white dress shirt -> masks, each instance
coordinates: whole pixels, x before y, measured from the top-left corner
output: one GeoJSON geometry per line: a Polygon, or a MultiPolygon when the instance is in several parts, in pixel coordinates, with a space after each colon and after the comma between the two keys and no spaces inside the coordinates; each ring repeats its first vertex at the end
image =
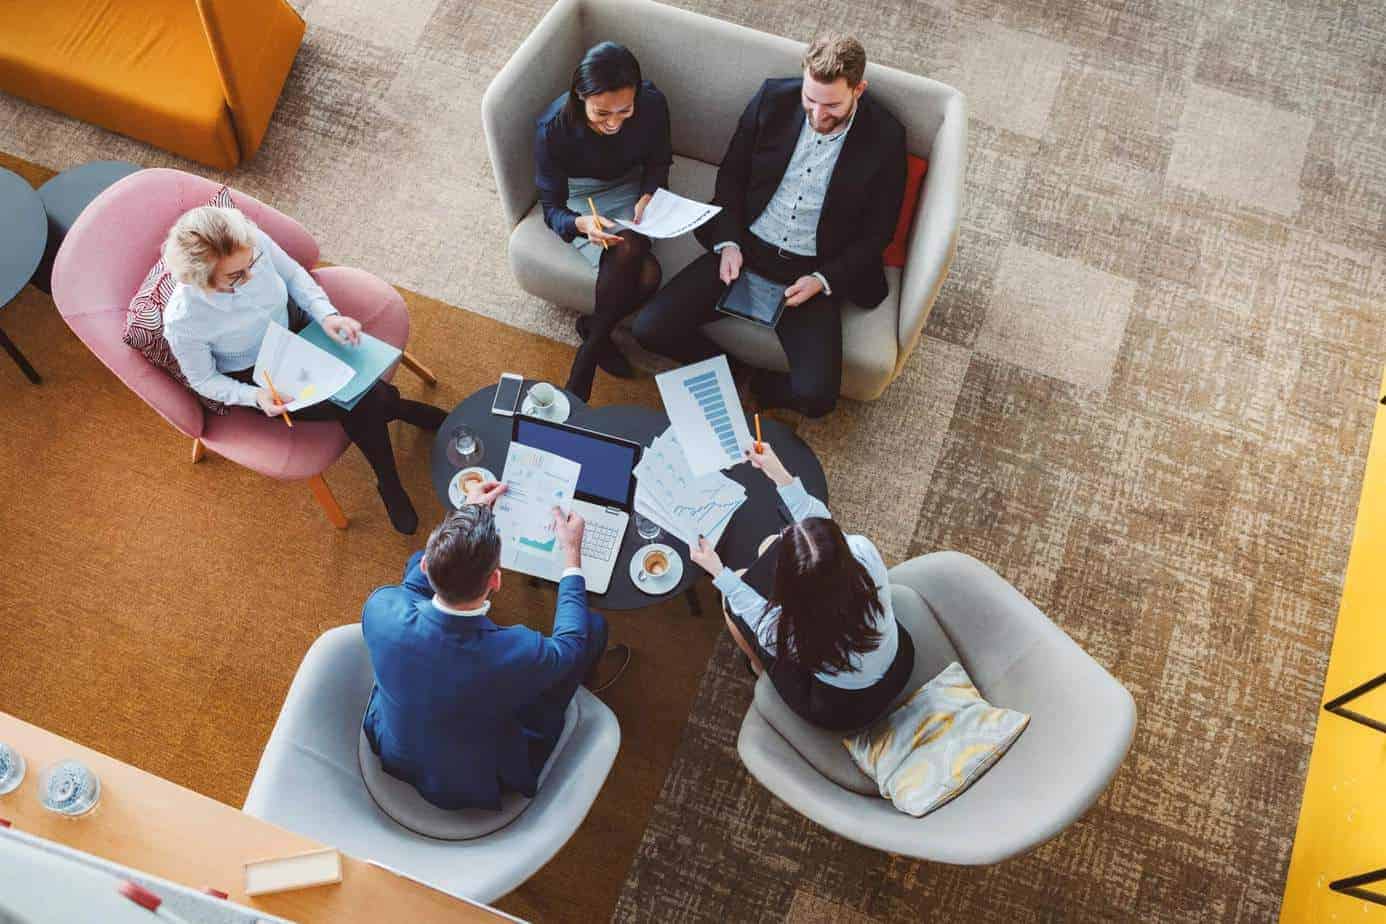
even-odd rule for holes
{"type": "Polygon", "coordinates": [[[265,233],[256,229],[257,250],[260,255],[247,281],[233,293],[213,292],[180,283],[175,288],[164,311],[164,335],[190,386],[202,396],[231,405],[255,406],[257,388],[225,375],[254,366],[266,329],[271,322],[288,327],[287,301],[289,296],[316,322],[337,313],[326,294],[309,273],[265,233]]]}
{"type": "MultiPolygon", "coordinates": [[[[859,690],[870,687],[885,676],[895,659],[898,649],[898,627],[894,616],[887,568],[874,544],[864,536],[848,534],[846,540],[854,556],[865,568],[876,586],[880,608],[874,627],[881,637],[877,647],[863,654],[854,653],[849,657],[850,670],[834,674],[818,672],[815,676],[822,682],[841,689],[859,690]]],[[[762,647],[772,655],[776,653],[776,626],[779,608],[766,612],[766,600],[729,568],[724,567],[713,583],[724,595],[729,609],[743,620],[756,635],[762,647]]],[[[819,500],[808,494],[799,478],[778,490],[795,522],[811,517],[832,518],[828,508],[819,500]]]]}

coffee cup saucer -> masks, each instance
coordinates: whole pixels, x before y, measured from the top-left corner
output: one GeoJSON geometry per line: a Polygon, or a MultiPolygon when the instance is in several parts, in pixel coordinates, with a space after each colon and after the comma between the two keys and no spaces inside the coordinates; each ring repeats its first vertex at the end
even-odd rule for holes
{"type": "Polygon", "coordinates": [[[651,543],[637,549],[631,559],[629,571],[632,582],[638,589],[650,595],[657,596],[669,593],[677,586],[683,575],[684,564],[680,555],[670,546],[660,543],[651,543]],[[642,561],[648,552],[656,549],[664,552],[670,564],[669,570],[657,577],[646,576],[642,581],[642,561]]]}
{"type": "Polygon", "coordinates": [[[563,423],[568,419],[571,413],[571,403],[566,393],[555,387],[555,399],[552,405],[546,410],[540,410],[535,404],[531,393],[527,392],[521,404],[520,412],[524,415],[556,423],[563,423]]]}
{"type": "Polygon", "coordinates": [[[470,466],[459,471],[451,479],[448,486],[449,499],[454,507],[460,509],[464,504],[466,495],[463,483],[466,478],[473,474],[480,475],[483,482],[499,480],[490,470],[481,466],[470,466]]]}

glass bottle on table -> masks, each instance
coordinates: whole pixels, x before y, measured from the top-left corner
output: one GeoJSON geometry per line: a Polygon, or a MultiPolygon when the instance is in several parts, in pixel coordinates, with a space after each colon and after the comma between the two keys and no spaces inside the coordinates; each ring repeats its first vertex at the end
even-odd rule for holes
{"type": "Polygon", "coordinates": [[[26,769],[26,763],[22,755],[10,745],[0,742],[0,795],[6,795],[19,787],[25,777],[26,769]]]}
{"type": "Polygon", "coordinates": [[[69,817],[78,817],[86,814],[96,807],[100,797],[100,783],[95,773],[80,761],[70,759],[57,762],[45,768],[39,775],[39,792],[41,802],[44,808],[57,814],[69,817]]]}

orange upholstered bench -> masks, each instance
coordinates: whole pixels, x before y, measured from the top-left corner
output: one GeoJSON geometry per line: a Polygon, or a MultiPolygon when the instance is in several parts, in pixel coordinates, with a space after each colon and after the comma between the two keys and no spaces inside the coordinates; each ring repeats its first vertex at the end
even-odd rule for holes
{"type": "Polygon", "coordinates": [[[207,165],[227,170],[252,156],[261,141],[305,31],[304,22],[284,0],[47,0],[43,4],[0,3],[0,90],[146,142],[207,165]]]}

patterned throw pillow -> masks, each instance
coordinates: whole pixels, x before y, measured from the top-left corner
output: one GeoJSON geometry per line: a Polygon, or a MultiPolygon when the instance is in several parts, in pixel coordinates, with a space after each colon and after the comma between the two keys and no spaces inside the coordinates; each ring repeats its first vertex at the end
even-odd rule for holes
{"type": "Polygon", "coordinates": [[[919,818],[958,796],[996,762],[1027,727],[1031,716],[991,705],[983,699],[960,664],[955,661],[903,703],[863,732],[842,740],[861,771],[876,782],[882,796],[891,799],[897,809],[919,818]]]}
{"type": "MultiPolygon", "coordinates": [[[[177,283],[160,258],[151,269],[127,308],[127,316],[122,339],[126,344],[139,351],[154,365],[164,370],[177,381],[191,389],[163,333],[163,312],[177,283]]],[[[228,188],[223,185],[209,201],[208,205],[230,208],[235,207],[228,188]]],[[[227,414],[226,404],[203,396],[194,391],[194,395],[207,410],[219,415],[227,414]]]]}

